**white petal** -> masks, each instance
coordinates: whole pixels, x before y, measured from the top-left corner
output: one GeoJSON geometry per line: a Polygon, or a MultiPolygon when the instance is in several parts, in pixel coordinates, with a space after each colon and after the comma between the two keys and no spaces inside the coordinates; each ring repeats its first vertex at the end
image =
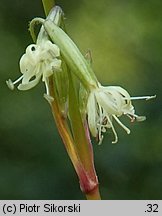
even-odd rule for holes
{"type": "Polygon", "coordinates": [[[32,78],[33,77],[36,75],[35,70],[30,70],[26,72],[26,74],[25,72],[22,80],[22,84],[27,84],[32,78]]]}
{"type": "Polygon", "coordinates": [[[34,64],[33,66],[32,62],[26,54],[24,54],[21,58],[19,63],[20,65],[20,70],[22,74],[26,73],[26,71],[33,70],[34,64]]]}
{"type": "Polygon", "coordinates": [[[114,114],[118,115],[118,111],[116,105],[112,99],[111,96],[110,96],[104,92],[99,91],[98,90],[95,94],[98,104],[100,104],[101,108],[102,106],[104,110],[109,114],[114,114]]]}
{"type": "Polygon", "coordinates": [[[107,87],[112,94],[114,98],[116,98],[117,103],[117,107],[119,111],[122,115],[122,109],[126,106],[127,108],[130,104],[131,106],[131,103],[130,96],[126,90],[119,86],[111,86],[107,87]]]}
{"type": "Polygon", "coordinates": [[[41,74],[38,74],[35,79],[25,84],[20,84],[18,87],[19,90],[26,90],[30,89],[34,87],[38,84],[41,77],[41,74]]]}
{"type": "Polygon", "coordinates": [[[130,99],[130,96],[128,92],[123,88],[119,86],[110,86],[107,88],[117,91],[125,97],[125,98],[130,99]]]}
{"type": "Polygon", "coordinates": [[[57,71],[61,71],[61,65],[62,61],[60,59],[54,58],[56,59],[53,59],[51,63],[51,66],[55,72],[55,69],[57,71]]]}
{"type": "Polygon", "coordinates": [[[34,44],[30,44],[26,49],[26,54],[28,57],[32,59],[33,57],[33,55],[34,57],[36,53],[39,49],[39,45],[34,44]]]}
{"type": "Polygon", "coordinates": [[[109,89],[112,93],[114,98],[116,98],[117,103],[118,115],[116,114],[117,116],[121,116],[123,114],[127,114],[134,115],[135,111],[133,106],[132,105],[130,96],[126,90],[119,86],[111,86],[106,88],[109,89]]]}
{"type": "Polygon", "coordinates": [[[53,57],[59,57],[60,55],[60,50],[57,45],[52,43],[52,42],[48,40],[49,41],[47,41],[43,44],[42,48],[47,51],[51,51],[49,52],[51,53],[53,57]]]}

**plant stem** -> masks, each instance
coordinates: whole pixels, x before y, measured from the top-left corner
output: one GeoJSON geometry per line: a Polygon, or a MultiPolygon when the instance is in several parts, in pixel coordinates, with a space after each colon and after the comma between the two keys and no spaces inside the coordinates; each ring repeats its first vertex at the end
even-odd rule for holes
{"type": "Polygon", "coordinates": [[[50,11],[52,8],[52,6],[53,8],[55,4],[55,0],[42,0],[43,5],[46,17],[50,11]]]}
{"type": "Polygon", "coordinates": [[[70,71],[68,72],[70,86],[69,87],[69,113],[71,126],[75,142],[75,144],[81,160],[84,165],[84,166],[87,171],[89,170],[93,170],[94,172],[93,161],[93,151],[87,139],[84,126],[82,120],[79,108],[79,106],[76,94],[76,90],[74,84],[74,80],[70,71]],[[86,157],[86,161],[85,159],[86,157]]]}
{"type": "Polygon", "coordinates": [[[99,193],[99,188],[98,187],[96,188],[91,192],[86,194],[87,201],[88,200],[101,200],[100,191],[99,193]]]}
{"type": "MultiPolygon", "coordinates": [[[[93,158],[93,152],[92,150],[88,139],[86,139],[85,130],[82,121],[81,117],[77,118],[76,117],[76,116],[80,116],[80,114],[78,106],[77,105],[78,111],[76,108],[74,114],[76,115],[72,115],[73,120],[73,124],[77,119],[77,125],[75,125],[76,128],[79,123],[79,129],[75,130],[75,134],[81,135],[79,136],[73,136],[69,128],[68,124],[67,119],[63,114],[59,105],[58,97],[57,96],[56,87],[54,84],[53,76],[52,75],[49,79],[49,90],[50,96],[55,99],[54,100],[50,102],[51,107],[53,116],[60,135],[63,141],[65,147],[74,167],[77,174],[79,178],[80,184],[81,189],[83,193],[85,193],[87,199],[100,199],[99,191],[98,186],[98,181],[94,167],[93,158]],[[82,138],[80,141],[80,137],[82,138]],[[78,145],[75,144],[77,143],[78,145]]],[[[49,12],[54,5],[54,1],[52,0],[42,0],[44,8],[46,15],[47,16],[49,12]]],[[[71,104],[68,105],[72,107],[74,107],[73,106],[72,102],[77,104],[75,92],[73,88],[71,88],[71,100],[72,98],[71,104]]],[[[71,78],[71,84],[73,87],[73,81],[71,78]]]]}

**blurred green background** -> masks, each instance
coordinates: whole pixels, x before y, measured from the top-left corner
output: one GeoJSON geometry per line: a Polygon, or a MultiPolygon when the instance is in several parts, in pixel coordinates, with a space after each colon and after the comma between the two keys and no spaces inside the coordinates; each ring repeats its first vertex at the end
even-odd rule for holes
{"type": "MultiPolygon", "coordinates": [[[[96,0],[90,1],[82,0],[78,1],[72,0],[58,0],[57,4],[61,6],[65,13],[67,30],[84,54],[90,48],[93,59],[93,67],[100,81],[106,85],[119,85],[127,89],[132,96],[149,95],[157,95],[156,100],[146,101],[135,101],[136,113],[147,116],[147,121],[131,124],[126,117],[122,119],[131,130],[129,137],[119,126],[115,125],[120,141],[115,145],[110,144],[113,138],[111,130],[105,135],[103,144],[99,146],[93,140],[96,167],[100,183],[100,188],[103,199],[162,199],[162,138],[161,134],[162,128],[162,105],[161,101],[162,91],[162,0],[149,0],[145,1],[135,0],[96,0]]],[[[20,0],[0,0],[0,112],[0,199],[85,199],[80,191],[77,177],[67,155],[52,118],[49,106],[43,97],[44,87],[41,83],[31,90],[24,92],[16,90],[12,92],[7,87],[5,82],[9,77],[13,80],[20,76],[19,67],[19,60],[25,49],[32,41],[28,31],[28,21],[37,16],[44,16],[41,0],[30,1],[20,0]]]]}

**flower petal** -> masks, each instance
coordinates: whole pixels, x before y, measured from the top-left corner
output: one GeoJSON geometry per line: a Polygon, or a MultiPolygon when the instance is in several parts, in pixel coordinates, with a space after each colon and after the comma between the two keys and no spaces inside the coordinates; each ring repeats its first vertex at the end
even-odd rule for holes
{"type": "Polygon", "coordinates": [[[22,74],[24,74],[28,71],[29,71],[33,70],[34,66],[34,64],[32,64],[32,62],[25,53],[21,58],[19,63],[20,65],[20,70],[22,74]]]}
{"type": "Polygon", "coordinates": [[[47,50],[51,53],[49,54],[52,54],[53,57],[59,57],[60,55],[60,51],[59,47],[55,44],[54,44],[50,41],[49,40],[47,41],[43,44],[42,49],[47,50]]]}
{"type": "Polygon", "coordinates": [[[18,89],[21,90],[28,90],[34,87],[38,84],[41,77],[41,74],[37,74],[36,78],[33,80],[27,83],[23,84],[24,83],[20,84],[19,83],[18,89]]]}
{"type": "Polygon", "coordinates": [[[118,114],[118,112],[116,104],[115,104],[113,99],[111,95],[106,94],[105,92],[99,91],[95,93],[95,94],[98,104],[100,104],[107,113],[112,114],[118,114]]]}

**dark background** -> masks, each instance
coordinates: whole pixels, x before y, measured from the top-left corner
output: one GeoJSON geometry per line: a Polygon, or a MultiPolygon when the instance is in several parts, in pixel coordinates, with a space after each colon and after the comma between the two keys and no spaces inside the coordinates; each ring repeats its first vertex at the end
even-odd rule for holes
{"type": "MultiPolygon", "coordinates": [[[[157,95],[156,100],[146,101],[135,101],[136,113],[147,116],[147,121],[131,124],[126,117],[121,119],[131,130],[129,137],[117,124],[115,126],[119,136],[119,142],[115,145],[110,144],[113,137],[110,129],[105,136],[103,144],[99,146],[93,141],[96,167],[100,183],[101,194],[103,199],[162,199],[162,105],[161,101],[162,89],[162,0],[122,0],[96,0],[90,1],[58,0],[57,4],[63,8],[66,16],[66,25],[69,33],[84,54],[90,48],[93,59],[93,67],[101,83],[107,85],[119,85],[127,89],[132,96],[149,95],[157,95]]],[[[0,0],[0,7],[0,199],[85,199],[80,191],[77,177],[67,155],[52,118],[49,106],[43,97],[44,87],[41,83],[31,90],[24,92],[16,90],[12,92],[7,87],[5,82],[9,77],[13,80],[20,76],[19,67],[19,60],[25,49],[32,41],[28,31],[28,21],[37,16],[44,17],[42,5],[40,0],[31,1],[19,0],[0,0]]]]}

